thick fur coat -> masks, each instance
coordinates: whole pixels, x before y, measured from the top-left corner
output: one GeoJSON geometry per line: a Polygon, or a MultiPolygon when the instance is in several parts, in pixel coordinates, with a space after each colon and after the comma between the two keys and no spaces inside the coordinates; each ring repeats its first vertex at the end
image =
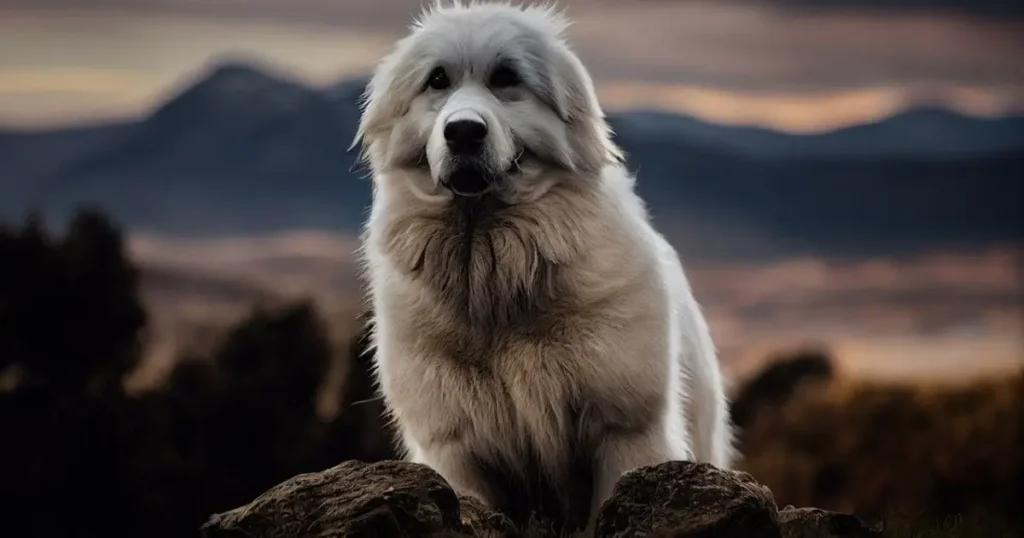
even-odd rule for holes
{"type": "Polygon", "coordinates": [[[734,456],[722,379],[710,333],[674,250],[653,227],[606,124],[587,71],[565,41],[566,19],[549,7],[519,7],[503,4],[437,5],[426,11],[376,70],[365,95],[364,110],[357,139],[373,177],[375,199],[364,233],[363,262],[373,307],[377,379],[409,459],[432,466],[458,491],[476,496],[522,523],[532,514],[555,519],[569,529],[585,528],[622,474],[637,467],[672,460],[699,460],[728,468],[734,456]],[[467,147],[450,124],[479,128],[467,147]]]}

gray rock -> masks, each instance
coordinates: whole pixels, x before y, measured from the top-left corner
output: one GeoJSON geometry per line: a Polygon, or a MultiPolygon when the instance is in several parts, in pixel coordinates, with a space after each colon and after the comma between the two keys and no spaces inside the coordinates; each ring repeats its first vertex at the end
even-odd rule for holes
{"type": "Polygon", "coordinates": [[[611,498],[603,504],[599,513],[596,534],[597,538],[624,538],[646,536],[689,538],[781,538],[777,509],[771,492],[753,480],[749,474],[719,469],[708,464],[677,461],[638,469],[625,474],[616,486],[611,498]]]}
{"type": "MultiPolygon", "coordinates": [[[[540,527],[518,532],[508,517],[491,509],[475,498],[457,495],[440,475],[424,465],[394,461],[371,463],[350,461],[322,472],[299,475],[273,487],[247,505],[210,517],[200,530],[205,538],[367,538],[371,537],[536,538],[549,535],[540,527]]],[[[662,537],[697,538],[822,538],[837,536],[856,538],[875,536],[880,529],[855,516],[810,508],[777,509],[770,491],[746,474],[688,462],[673,462],[642,468],[625,474],[599,512],[595,538],[662,537]]]]}
{"type": "Polygon", "coordinates": [[[446,482],[429,467],[412,463],[389,461],[368,464],[356,461],[350,461],[322,472],[298,475],[272,488],[247,505],[211,517],[201,529],[205,538],[236,537],[259,538],[321,538],[407,536],[473,536],[461,521],[459,499],[446,482]]]}

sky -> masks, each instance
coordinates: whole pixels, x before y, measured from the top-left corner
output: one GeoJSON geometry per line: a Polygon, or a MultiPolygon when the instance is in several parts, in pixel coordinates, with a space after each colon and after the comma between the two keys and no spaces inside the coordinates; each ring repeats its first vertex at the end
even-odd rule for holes
{"type": "MultiPolygon", "coordinates": [[[[1018,60],[1024,45],[1024,20],[980,18],[938,12],[873,13],[844,10],[808,11],[786,10],[759,2],[642,0],[616,3],[598,0],[562,0],[574,22],[569,37],[594,76],[605,108],[652,107],[689,113],[722,123],[759,124],[794,131],[817,131],[878,118],[915,103],[940,103],[972,114],[993,115],[1024,110],[1024,63],[1018,60]]],[[[311,0],[91,0],[0,0],[0,126],[44,127],[143,113],[220,58],[247,58],[314,84],[325,84],[343,77],[366,73],[406,27],[420,7],[422,0],[375,0],[371,2],[311,0]]]]}

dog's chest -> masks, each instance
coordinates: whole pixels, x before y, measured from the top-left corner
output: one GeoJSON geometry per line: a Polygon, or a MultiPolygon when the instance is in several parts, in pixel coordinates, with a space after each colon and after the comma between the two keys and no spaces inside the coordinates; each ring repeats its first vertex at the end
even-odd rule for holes
{"type": "Polygon", "coordinates": [[[455,419],[449,423],[458,431],[431,433],[458,436],[468,432],[489,432],[488,437],[527,444],[561,444],[560,436],[573,428],[574,416],[579,414],[579,396],[586,391],[580,372],[581,364],[575,355],[567,352],[571,347],[565,336],[570,332],[565,321],[555,320],[545,312],[539,313],[536,322],[513,325],[466,326],[457,319],[448,319],[424,309],[419,312],[408,311],[410,324],[404,325],[399,338],[407,352],[394,367],[393,374],[416,386],[414,390],[404,390],[404,394],[443,395],[444,415],[455,419]]]}
{"type": "Polygon", "coordinates": [[[418,304],[423,310],[452,319],[461,335],[448,335],[461,340],[495,336],[500,332],[522,330],[524,325],[533,325],[536,318],[557,307],[552,300],[558,295],[565,301],[571,297],[560,285],[558,266],[547,259],[535,236],[511,220],[501,218],[500,214],[467,215],[453,212],[443,218],[427,223],[419,230],[421,238],[418,251],[407,267],[407,275],[414,283],[420,297],[418,304]]]}

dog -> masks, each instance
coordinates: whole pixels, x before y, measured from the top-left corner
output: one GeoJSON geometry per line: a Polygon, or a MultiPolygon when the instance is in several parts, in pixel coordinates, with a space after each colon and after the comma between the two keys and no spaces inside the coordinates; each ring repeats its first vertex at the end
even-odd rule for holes
{"type": "Polygon", "coordinates": [[[354,143],[373,178],[373,202],[362,236],[361,265],[372,305],[376,379],[407,459],[433,467],[455,490],[478,498],[523,526],[531,517],[550,521],[565,533],[592,529],[599,508],[624,472],[672,460],[704,461],[728,469],[735,455],[723,381],[709,329],[673,248],[653,227],[600,107],[590,75],[567,42],[568,17],[553,7],[476,2],[429,6],[375,69],[361,101],[362,113],[354,143]]]}

